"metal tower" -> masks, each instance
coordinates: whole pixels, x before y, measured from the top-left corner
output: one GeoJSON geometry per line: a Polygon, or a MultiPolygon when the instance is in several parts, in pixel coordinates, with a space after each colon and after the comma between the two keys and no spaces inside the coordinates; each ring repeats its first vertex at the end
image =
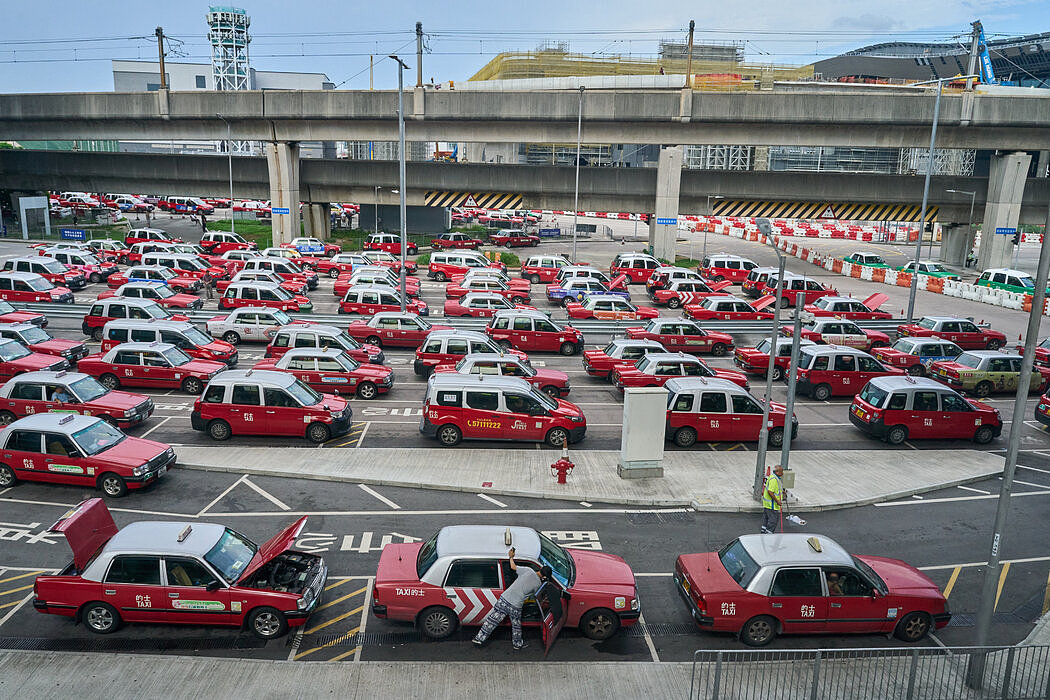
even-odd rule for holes
{"type": "MultiPolygon", "coordinates": [[[[212,61],[214,89],[218,91],[251,90],[251,69],[249,63],[249,45],[251,38],[248,32],[250,18],[242,8],[219,6],[210,6],[206,18],[209,25],[208,37],[212,47],[212,61]]],[[[249,154],[254,152],[253,143],[248,141],[234,141],[231,146],[234,153],[249,154]]]]}

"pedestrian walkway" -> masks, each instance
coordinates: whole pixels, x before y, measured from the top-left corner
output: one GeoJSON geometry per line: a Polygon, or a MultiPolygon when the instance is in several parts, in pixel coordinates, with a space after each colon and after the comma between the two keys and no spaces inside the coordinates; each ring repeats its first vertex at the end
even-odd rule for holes
{"type": "MultiPolygon", "coordinates": [[[[663,478],[624,480],[617,475],[617,451],[570,451],[569,458],[576,466],[565,485],[556,484],[549,467],[560,455],[553,450],[431,448],[407,450],[388,448],[333,449],[299,448],[221,448],[184,446],[178,448],[178,467],[252,474],[531,497],[579,500],[635,506],[691,506],[698,511],[725,512],[758,511],[760,506],[750,497],[755,471],[755,452],[665,452],[663,478]]],[[[795,474],[795,486],[790,491],[789,510],[812,511],[847,507],[903,498],[931,490],[978,481],[1003,471],[1003,457],[977,450],[858,450],[854,451],[793,451],[790,465],[795,474]]],[[[780,453],[769,453],[769,464],[777,462],[780,453]]]]}

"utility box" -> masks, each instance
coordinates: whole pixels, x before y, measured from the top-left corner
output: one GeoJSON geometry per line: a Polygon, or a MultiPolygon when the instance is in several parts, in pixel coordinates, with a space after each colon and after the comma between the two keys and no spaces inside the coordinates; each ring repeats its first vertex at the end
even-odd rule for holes
{"type": "Polygon", "coordinates": [[[654,478],[663,476],[663,453],[668,391],[662,387],[625,388],[620,461],[618,465],[618,474],[623,479],[654,478]]]}
{"type": "Polygon", "coordinates": [[[783,472],[781,479],[781,484],[784,489],[793,489],[795,486],[795,471],[788,469],[783,472]]]}

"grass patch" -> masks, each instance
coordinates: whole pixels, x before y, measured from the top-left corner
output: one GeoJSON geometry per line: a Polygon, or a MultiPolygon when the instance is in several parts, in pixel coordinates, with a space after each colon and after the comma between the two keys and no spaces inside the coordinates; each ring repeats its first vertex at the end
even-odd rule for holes
{"type": "MultiPolygon", "coordinates": [[[[247,240],[255,242],[261,249],[272,246],[272,224],[257,221],[243,220],[237,220],[233,225],[233,230],[247,240]]],[[[215,231],[231,231],[231,220],[208,220],[207,229],[215,231]]]]}
{"type": "Polygon", "coordinates": [[[694,259],[681,257],[677,257],[674,264],[677,266],[687,268],[695,268],[700,265],[701,261],[694,259]]]}
{"type": "Polygon", "coordinates": [[[471,224],[469,225],[452,227],[450,232],[460,232],[470,234],[487,234],[490,230],[494,231],[496,229],[492,229],[480,224],[471,224]]]}

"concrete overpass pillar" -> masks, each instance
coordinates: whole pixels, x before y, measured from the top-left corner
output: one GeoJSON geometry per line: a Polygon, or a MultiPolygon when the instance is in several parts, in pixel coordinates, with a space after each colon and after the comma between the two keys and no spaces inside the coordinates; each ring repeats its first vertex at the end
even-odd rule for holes
{"type": "Polygon", "coordinates": [[[1021,203],[1027,175],[1031,161],[1031,155],[1023,152],[1014,152],[1001,155],[992,155],[987,196],[982,226],[982,233],[977,265],[978,271],[990,268],[1009,267],[1013,249],[1010,236],[995,235],[996,228],[1016,228],[1019,221],[1021,203]]]}
{"type": "Polygon", "coordinates": [[[655,208],[655,215],[650,218],[650,242],[654,256],[674,263],[676,255],[676,244],[678,233],[677,223],[681,177],[683,162],[683,148],[679,146],[661,148],[658,161],[655,208]],[[672,220],[676,223],[657,223],[662,220],[672,220]]]}
{"type": "Polygon", "coordinates": [[[1035,177],[1040,178],[1046,178],[1050,177],[1050,151],[1044,151],[1039,151],[1039,155],[1035,177]]]}
{"type": "Polygon", "coordinates": [[[299,191],[300,187],[299,146],[298,142],[269,142],[265,145],[269,177],[271,201],[273,246],[288,243],[291,239],[300,235],[299,216],[299,191]],[[288,213],[277,213],[277,209],[286,209],[288,213]]]}
{"type": "Polygon", "coordinates": [[[944,224],[941,228],[940,262],[955,266],[965,266],[966,258],[973,246],[976,233],[968,224],[944,224]]]}
{"type": "Polygon", "coordinates": [[[304,235],[317,238],[322,241],[328,240],[331,233],[331,227],[330,204],[326,203],[305,203],[303,209],[304,235]]]}

